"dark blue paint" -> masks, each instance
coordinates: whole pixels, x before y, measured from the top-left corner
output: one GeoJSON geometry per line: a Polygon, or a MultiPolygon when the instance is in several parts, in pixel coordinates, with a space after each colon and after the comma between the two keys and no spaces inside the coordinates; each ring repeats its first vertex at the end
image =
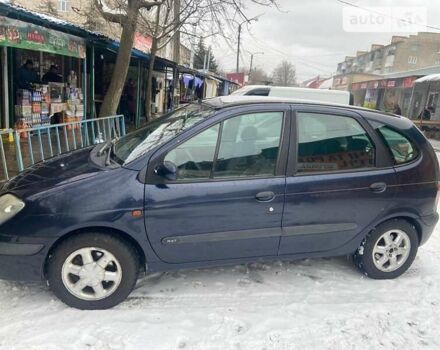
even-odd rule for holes
{"type": "Polygon", "coordinates": [[[310,236],[282,237],[279,254],[289,254],[302,253],[335,249],[351,240],[360,232],[359,228],[364,228],[372,222],[375,222],[382,213],[386,213],[392,207],[392,201],[396,191],[392,186],[396,184],[394,169],[353,172],[349,173],[296,176],[287,177],[286,198],[285,209],[283,219],[283,226],[290,226],[331,223],[355,223],[358,229],[335,233],[328,233],[310,236]],[[388,184],[388,189],[382,193],[371,192],[370,185],[377,182],[384,182],[388,184]]]}
{"type": "MultiPolygon", "coordinates": [[[[43,244],[44,248],[37,254],[30,256],[0,255],[0,278],[35,280],[42,279],[45,261],[50,250],[60,239],[79,230],[109,230],[136,242],[145,255],[149,270],[163,270],[254,261],[259,258],[270,259],[278,258],[287,259],[351,254],[355,251],[366,234],[379,223],[395,217],[405,217],[412,221],[419,231],[421,244],[428,239],[438,219],[436,212],[437,197],[438,165],[434,151],[425,138],[411,122],[403,118],[382,116],[378,113],[339,107],[318,107],[335,112],[353,110],[364,120],[380,121],[400,130],[412,139],[421,151],[421,156],[413,163],[396,167],[390,166],[368,171],[297,176],[282,167],[283,175],[267,179],[243,179],[180,184],[174,183],[144,184],[145,168],[154,155],[159,154],[183,139],[223,119],[240,112],[270,109],[271,104],[224,106],[212,117],[189,130],[177,140],[171,140],[160,149],[153,151],[125,167],[104,168],[94,165],[89,161],[90,148],[54,158],[46,162],[35,165],[7,183],[1,193],[12,193],[24,200],[27,206],[16,216],[0,226],[0,243],[25,244],[43,244]],[[163,244],[164,237],[204,234],[237,231],[237,240],[203,242],[184,244],[163,244]],[[306,235],[282,235],[290,226],[346,223],[355,224],[357,228],[345,231],[306,235]],[[271,236],[240,240],[240,233],[264,228],[270,230],[271,236]],[[257,202],[255,194],[266,191],[275,192],[275,198],[269,202],[257,202]],[[370,184],[384,181],[388,187],[384,193],[372,193],[370,184]],[[145,217],[132,217],[131,211],[144,209],[145,217]]],[[[283,150],[288,150],[290,137],[284,140],[283,150]]],[[[289,105],[285,103],[282,108],[288,113],[289,105]]]]}
{"type": "Polygon", "coordinates": [[[273,237],[237,240],[232,245],[230,241],[218,242],[209,242],[193,244],[173,245],[163,245],[162,241],[163,237],[218,232],[248,230],[266,228],[271,229],[277,227],[281,235],[281,224],[284,200],[285,178],[240,180],[234,181],[218,181],[193,184],[169,184],[164,188],[154,185],[146,185],[145,191],[146,205],[145,217],[147,232],[154,250],[160,259],[166,262],[173,263],[226,259],[246,257],[269,256],[277,255],[279,241],[279,237],[273,237]],[[263,191],[272,191],[276,197],[270,202],[260,202],[255,199],[256,194],[263,191]]]}

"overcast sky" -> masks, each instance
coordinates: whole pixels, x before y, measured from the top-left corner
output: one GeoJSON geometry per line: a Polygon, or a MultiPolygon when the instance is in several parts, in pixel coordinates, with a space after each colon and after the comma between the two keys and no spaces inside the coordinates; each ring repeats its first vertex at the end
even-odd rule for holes
{"type": "MultiPolygon", "coordinates": [[[[335,72],[337,63],[342,61],[346,55],[354,55],[357,50],[368,50],[373,43],[382,44],[388,44],[392,35],[399,34],[406,35],[410,33],[356,33],[343,31],[343,8],[348,6],[341,3],[336,0],[279,0],[281,10],[259,6],[254,4],[243,10],[249,18],[263,13],[258,22],[254,22],[243,30],[242,41],[242,63],[249,69],[250,57],[249,52],[264,52],[264,55],[254,55],[254,64],[270,73],[279,62],[286,59],[296,65],[297,76],[300,81],[319,75],[330,75],[335,72]]],[[[362,7],[377,6],[421,6],[426,7],[428,15],[427,21],[428,25],[440,28],[440,7],[439,0],[345,0],[362,7]]],[[[221,40],[217,40],[211,42],[216,59],[225,71],[235,71],[236,53],[236,47],[230,47],[221,40]]],[[[431,27],[428,31],[437,31],[431,27]]],[[[420,27],[420,32],[425,28],[420,27]]]]}

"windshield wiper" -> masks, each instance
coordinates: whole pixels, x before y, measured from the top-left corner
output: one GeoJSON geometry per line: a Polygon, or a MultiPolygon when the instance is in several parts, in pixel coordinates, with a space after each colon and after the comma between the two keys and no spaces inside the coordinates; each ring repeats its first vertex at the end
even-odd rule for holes
{"type": "Polygon", "coordinates": [[[111,156],[112,152],[114,155],[114,149],[116,141],[118,141],[118,138],[114,138],[110,143],[108,148],[108,152],[106,156],[105,165],[108,166],[111,164],[111,156]]]}
{"type": "Polygon", "coordinates": [[[113,141],[109,141],[105,143],[103,147],[102,146],[100,150],[99,150],[97,154],[98,156],[102,156],[103,153],[111,146],[113,141]]]}

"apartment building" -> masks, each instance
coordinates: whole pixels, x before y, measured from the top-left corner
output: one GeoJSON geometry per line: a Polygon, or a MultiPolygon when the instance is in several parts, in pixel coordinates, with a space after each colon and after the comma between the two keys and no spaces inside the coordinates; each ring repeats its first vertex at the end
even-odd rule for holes
{"type": "Polygon", "coordinates": [[[39,12],[53,16],[69,22],[77,24],[84,25],[88,17],[81,15],[81,12],[87,13],[85,12],[90,9],[90,5],[93,0],[43,0],[39,1],[29,0],[11,0],[10,2],[16,5],[19,5],[33,11],[39,12]]]}
{"type": "Polygon", "coordinates": [[[342,75],[352,73],[363,73],[379,75],[418,69],[433,66],[440,65],[440,33],[421,32],[416,35],[410,35],[409,37],[397,36],[393,36],[390,43],[386,45],[372,44],[370,51],[358,51],[355,56],[347,56],[344,61],[338,64],[336,75],[342,75]]]}

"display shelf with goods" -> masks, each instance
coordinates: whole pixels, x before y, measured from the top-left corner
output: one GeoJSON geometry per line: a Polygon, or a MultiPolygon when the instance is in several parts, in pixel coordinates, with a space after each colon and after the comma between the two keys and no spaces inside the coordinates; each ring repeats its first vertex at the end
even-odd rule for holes
{"type": "Polygon", "coordinates": [[[42,126],[49,125],[50,121],[48,109],[48,105],[50,102],[50,98],[47,85],[34,84],[30,90],[22,89],[17,90],[17,94],[16,98],[17,102],[15,106],[16,124],[16,128],[19,129],[42,126]]]}
{"type": "Polygon", "coordinates": [[[71,87],[66,87],[66,98],[67,96],[65,114],[63,120],[66,123],[81,121],[84,117],[83,96],[81,88],[71,87]]]}
{"type": "Polygon", "coordinates": [[[15,105],[16,125],[16,129],[23,129],[43,126],[47,126],[54,122],[62,122],[67,123],[80,121],[84,117],[83,98],[83,94],[81,88],[70,87],[63,83],[50,83],[46,85],[34,84],[30,90],[21,89],[17,90],[16,98],[17,104],[15,105]],[[61,116],[56,119],[55,116],[61,116]]]}

